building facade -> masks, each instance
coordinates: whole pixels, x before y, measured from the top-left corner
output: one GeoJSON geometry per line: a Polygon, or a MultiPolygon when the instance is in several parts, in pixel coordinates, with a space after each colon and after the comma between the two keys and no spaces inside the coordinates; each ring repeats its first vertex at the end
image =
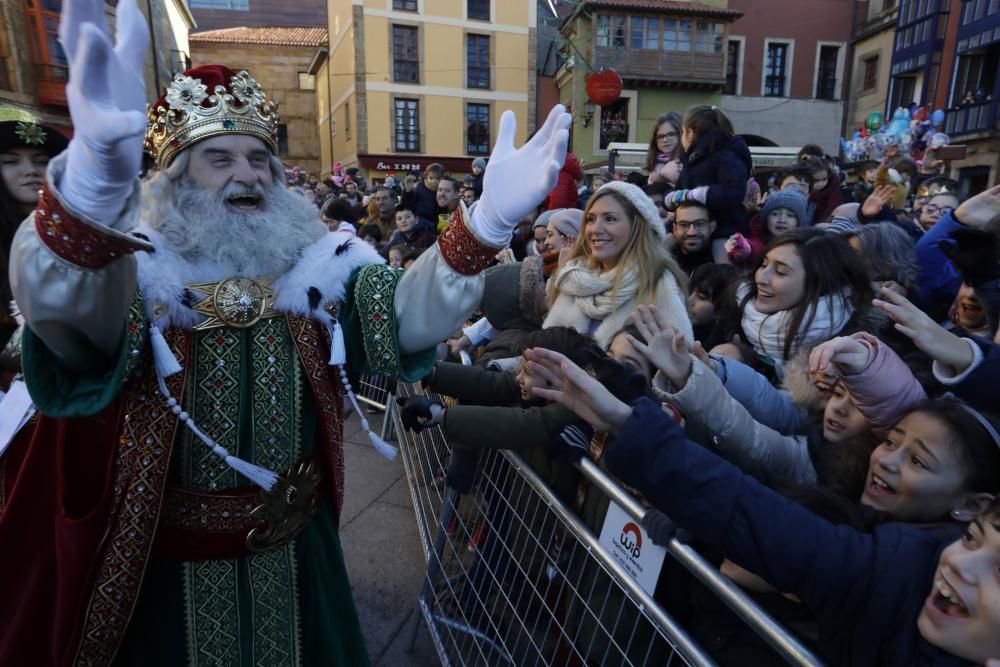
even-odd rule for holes
{"type": "Polygon", "coordinates": [[[853,39],[853,57],[849,95],[849,107],[845,135],[850,135],[854,129],[862,126],[873,111],[884,112],[890,83],[897,17],[899,8],[896,0],[870,0],[864,21],[857,26],[853,39]]]}
{"type": "Polygon", "coordinates": [[[837,155],[846,115],[851,58],[849,53],[855,24],[867,18],[868,2],[853,0],[730,0],[729,7],[742,13],[742,17],[733,22],[726,47],[726,78],[720,105],[732,121],[737,132],[746,136],[751,144],[796,147],[809,143],[820,144],[828,154],[837,155]]]}
{"type": "Polygon", "coordinates": [[[518,118],[516,142],[523,142],[534,124],[536,0],[331,0],[329,6],[329,45],[316,51],[310,71],[316,75],[316,103],[323,163],[328,168],[334,162],[363,168],[370,179],[380,180],[389,174],[421,169],[436,161],[455,173],[469,172],[473,158],[490,155],[501,113],[510,108],[518,118]]]}
{"type": "MultiPolygon", "coordinates": [[[[944,132],[949,135],[952,145],[966,146],[966,157],[947,163],[947,173],[961,183],[963,194],[973,194],[1000,182],[1000,0],[899,0],[889,53],[890,67],[886,90],[877,109],[889,117],[898,108],[913,104],[945,111],[944,132]]],[[[859,99],[852,107],[857,106],[856,121],[876,100],[863,104],[859,99]]]]}
{"type": "Polygon", "coordinates": [[[309,73],[309,67],[316,49],[328,43],[326,27],[258,26],[229,28],[193,33],[189,37],[194,65],[217,63],[226,65],[234,69],[247,69],[269,95],[269,99],[278,103],[280,118],[278,145],[279,157],[287,164],[318,174],[322,167],[317,125],[316,86],[315,77],[309,73]]]}
{"type": "MultiPolygon", "coordinates": [[[[0,5],[0,103],[19,107],[34,113],[42,121],[62,128],[71,133],[65,90],[68,73],[68,61],[58,41],[59,12],[62,6],[62,0],[4,0],[0,5]]],[[[144,66],[146,88],[149,100],[154,102],[174,72],[183,70],[189,61],[187,35],[195,23],[185,0],[139,0],[138,5],[151,25],[150,46],[144,66]]],[[[114,26],[116,2],[107,2],[106,13],[109,24],[114,26]]]]}
{"type": "Polygon", "coordinates": [[[725,78],[726,47],[732,23],[741,13],[726,6],[726,0],[695,2],[667,0],[594,0],[577,3],[573,11],[563,19],[561,30],[560,65],[555,77],[562,103],[573,112],[572,149],[587,171],[598,171],[607,163],[609,143],[648,143],[653,132],[656,118],[666,111],[684,112],[695,104],[720,104],[725,78]],[[624,88],[616,102],[598,107],[587,100],[586,83],[588,74],[612,67],[622,78],[624,88]]]}

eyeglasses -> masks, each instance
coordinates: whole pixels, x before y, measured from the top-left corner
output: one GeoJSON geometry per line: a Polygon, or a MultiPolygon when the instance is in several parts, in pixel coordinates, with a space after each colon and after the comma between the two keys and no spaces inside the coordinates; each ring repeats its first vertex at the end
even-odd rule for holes
{"type": "Polygon", "coordinates": [[[674,223],[675,230],[681,232],[685,232],[693,227],[698,232],[704,232],[710,227],[710,220],[698,220],[696,221],[687,222],[687,221],[674,223]]]}
{"type": "Polygon", "coordinates": [[[655,135],[656,140],[661,141],[673,138],[677,138],[679,136],[679,132],[674,131],[666,133],[659,133],[655,135]]]}
{"type": "Polygon", "coordinates": [[[924,205],[922,210],[926,212],[931,215],[938,214],[942,216],[952,213],[955,209],[955,207],[939,207],[932,204],[928,204],[924,205]]]}

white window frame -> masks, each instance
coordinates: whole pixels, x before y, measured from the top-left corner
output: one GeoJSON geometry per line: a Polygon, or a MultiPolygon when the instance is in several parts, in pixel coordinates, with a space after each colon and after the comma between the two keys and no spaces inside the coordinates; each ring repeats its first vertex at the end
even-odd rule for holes
{"type": "MultiPolygon", "coordinates": [[[[391,15],[395,17],[411,17],[415,15],[424,15],[424,0],[417,0],[417,10],[414,12],[403,10],[395,10],[393,7],[393,0],[386,0],[386,11],[391,15]]],[[[356,2],[353,4],[360,4],[356,2]]]]}
{"type": "Polygon", "coordinates": [[[828,41],[817,41],[814,68],[811,99],[818,99],[815,97],[818,81],[818,75],[820,60],[820,56],[823,46],[833,46],[838,47],[838,54],[836,68],[836,82],[835,93],[833,101],[839,101],[843,99],[845,57],[847,46],[846,42],[828,41]]]}
{"type": "MultiPolygon", "coordinates": [[[[737,65],[737,81],[735,95],[742,96],[743,86],[744,67],[746,54],[746,37],[730,35],[727,41],[726,48],[726,56],[728,59],[728,42],[732,41],[736,41],[740,42],[739,58],[737,65]]],[[[728,66],[728,62],[725,64],[728,66]]]]}
{"type": "Polygon", "coordinates": [[[786,68],[785,85],[781,98],[789,98],[791,89],[793,67],[794,63],[795,38],[771,38],[769,37],[764,39],[764,47],[761,64],[760,96],[765,96],[766,92],[767,64],[766,62],[770,44],[784,44],[788,45],[788,49],[786,61],[786,68]]]}
{"type": "MultiPolygon", "coordinates": [[[[638,90],[623,90],[619,97],[629,98],[629,111],[628,118],[629,128],[628,143],[636,143],[636,134],[638,95],[638,90]]],[[[604,107],[596,105],[594,118],[591,125],[593,128],[593,151],[592,155],[607,155],[609,150],[600,148],[600,133],[601,115],[604,107]]]]}

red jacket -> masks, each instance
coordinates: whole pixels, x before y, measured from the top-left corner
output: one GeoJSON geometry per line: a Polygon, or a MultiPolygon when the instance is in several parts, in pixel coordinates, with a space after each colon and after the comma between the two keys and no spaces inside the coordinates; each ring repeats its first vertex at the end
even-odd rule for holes
{"type": "Polygon", "coordinates": [[[578,160],[572,153],[567,152],[564,164],[558,175],[557,183],[548,196],[548,210],[564,208],[578,208],[579,196],[577,189],[577,183],[582,177],[582,170],[578,160]]]}

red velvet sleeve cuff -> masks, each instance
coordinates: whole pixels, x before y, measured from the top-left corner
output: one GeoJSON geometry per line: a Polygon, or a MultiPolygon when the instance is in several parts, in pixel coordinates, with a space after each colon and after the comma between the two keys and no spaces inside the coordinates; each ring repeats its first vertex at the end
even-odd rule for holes
{"type": "Polygon", "coordinates": [[[460,274],[468,276],[476,275],[494,263],[499,249],[486,245],[474,236],[468,228],[460,215],[456,215],[447,229],[441,235],[438,240],[439,249],[442,257],[449,267],[460,274]]]}
{"type": "Polygon", "coordinates": [[[122,257],[137,251],[150,250],[151,245],[140,239],[128,236],[114,230],[90,223],[69,212],[47,184],[43,188],[35,213],[35,225],[38,236],[44,245],[54,254],[64,260],[82,268],[97,269],[104,267],[122,257]]]}

